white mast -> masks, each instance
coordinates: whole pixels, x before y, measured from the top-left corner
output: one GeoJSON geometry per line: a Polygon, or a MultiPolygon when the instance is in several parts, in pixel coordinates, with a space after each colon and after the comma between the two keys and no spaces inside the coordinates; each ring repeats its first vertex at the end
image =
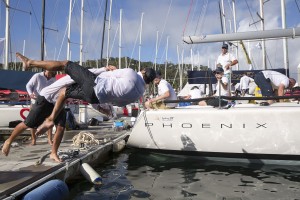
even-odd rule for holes
{"type": "Polygon", "coordinates": [[[159,31],[157,31],[156,38],[156,46],[155,57],[154,66],[156,72],[156,65],[158,50],[158,35],[159,31]]]}
{"type": "Polygon", "coordinates": [[[168,46],[169,36],[167,36],[167,40],[166,49],[166,55],[165,68],[165,81],[166,79],[167,70],[168,60],[168,46]]]}
{"type": "Polygon", "coordinates": [[[194,70],[193,57],[193,51],[191,47],[190,54],[191,68],[192,72],[194,70]]]}
{"type": "Polygon", "coordinates": [[[121,69],[121,40],[122,26],[122,9],[120,9],[120,17],[119,32],[119,69],[121,69]]]}
{"type": "MultiPolygon", "coordinates": [[[[266,62],[266,52],[265,41],[266,40],[262,39],[262,54],[263,68],[264,70],[267,69],[266,62]]],[[[263,4],[264,3],[263,0],[260,0],[260,9],[261,25],[261,30],[263,31],[265,30],[264,25],[264,19],[263,4]]]]}
{"type": "Polygon", "coordinates": [[[4,69],[8,69],[8,52],[9,44],[8,46],[9,42],[9,10],[10,12],[9,7],[9,0],[6,0],[6,20],[5,35],[5,62],[4,69]]]}
{"type": "MultiPolygon", "coordinates": [[[[289,68],[288,53],[288,49],[287,38],[283,38],[283,46],[284,62],[284,66],[286,71],[286,75],[288,75],[287,72],[289,68]]],[[[286,10],[285,5],[285,0],[281,0],[281,7],[282,23],[282,29],[286,29],[286,15],[285,8],[286,10]]]]}
{"type": "Polygon", "coordinates": [[[110,7],[109,18],[108,29],[107,44],[107,65],[108,67],[109,59],[109,52],[110,38],[111,21],[112,7],[112,0],[110,0],[110,7]]]}
{"type": "Polygon", "coordinates": [[[177,52],[178,66],[179,75],[180,83],[180,87],[179,85],[181,91],[182,89],[182,72],[180,64],[180,56],[179,51],[179,47],[177,44],[177,52]]]}
{"type": "Polygon", "coordinates": [[[81,20],[80,35],[80,65],[82,65],[83,55],[83,22],[84,6],[84,0],[81,0],[81,20]]]}
{"type": "MultiPolygon", "coordinates": [[[[235,0],[232,0],[233,17],[233,21],[234,31],[236,34],[237,30],[236,17],[236,13],[235,0]]],[[[236,59],[239,60],[238,55],[238,42],[236,42],[235,52],[236,56],[236,59]]],[[[236,65],[238,71],[239,69],[239,67],[238,62],[236,65]]]]}
{"type": "Polygon", "coordinates": [[[224,4],[224,0],[221,0],[221,4],[222,14],[223,28],[223,33],[227,33],[226,28],[226,24],[225,13],[224,4]]]}
{"type": "Polygon", "coordinates": [[[69,14],[68,23],[68,34],[67,49],[67,60],[70,60],[70,39],[71,25],[72,5],[72,0],[70,0],[69,14]]]}
{"type": "Polygon", "coordinates": [[[25,55],[25,50],[26,44],[26,40],[24,40],[23,43],[23,47],[22,54],[25,55]]]}
{"type": "Polygon", "coordinates": [[[141,14],[140,30],[139,47],[139,63],[138,68],[140,72],[141,69],[141,52],[142,38],[142,32],[143,18],[144,13],[141,14]]]}

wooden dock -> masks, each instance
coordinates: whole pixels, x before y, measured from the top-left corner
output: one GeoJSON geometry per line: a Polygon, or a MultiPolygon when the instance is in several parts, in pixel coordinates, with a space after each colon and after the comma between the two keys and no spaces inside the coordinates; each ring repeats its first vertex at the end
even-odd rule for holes
{"type": "MultiPolygon", "coordinates": [[[[117,131],[112,128],[112,122],[103,122],[101,126],[93,127],[83,130],[77,130],[65,131],[64,137],[59,149],[60,151],[60,156],[65,156],[65,161],[61,163],[57,163],[50,159],[49,158],[51,147],[48,143],[46,136],[39,137],[35,146],[30,145],[30,140],[24,140],[24,136],[29,135],[29,132],[25,133],[14,143],[14,147],[11,148],[8,158],[1,154],[0,159],[0,199],[19,199],[27,192],[44,183],[52,179],[60,179],[67,182],[80,174],[79,168],[82,163],[87,163],[93,166],[97,165],[109,158],[109,154],[112,152],[121,150],[125,145],[125,141],[129,134],[129,130],[119,130],[117,131]],[[91,145],[79,147],[73,146],[72,137],[82,131],[89,132],[93,134],[95,138],[100,141],[100,145],[91,145]]],[[[13,129],[0,129],[0,136],[4,137],[13,129]]],[[[3,143],[3,139],[0,140],[0,144],[3,143]]]]}

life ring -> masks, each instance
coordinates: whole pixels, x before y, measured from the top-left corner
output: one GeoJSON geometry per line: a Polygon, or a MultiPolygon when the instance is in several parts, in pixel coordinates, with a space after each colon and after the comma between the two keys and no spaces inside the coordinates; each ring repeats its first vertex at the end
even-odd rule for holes
{"type": "Polygon", "coordinates": [[[20,115],[23,120],[27,119],[26,118],[24,115],[24,112],[27,111],[29,112],[31,110],[28,108],[24,108],[20,110],[20,115]]]}

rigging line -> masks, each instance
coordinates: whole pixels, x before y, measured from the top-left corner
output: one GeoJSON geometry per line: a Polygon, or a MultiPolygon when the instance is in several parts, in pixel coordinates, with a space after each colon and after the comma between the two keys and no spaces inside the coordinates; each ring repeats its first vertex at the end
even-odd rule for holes
{"type": "MultiPolygon", "coordinates": [[[[92,22],[93,20],[92,27],[91,31],[88,32],[90,33],[85,46],[83,48],[85,51],[90,44],[91,39],[93,34],[91,33],[98,32],[98,36],[97,38],[99,37],[100,31],[94,31],[95,29],[96,26],[97,28],[96,24],[98,21],[97,19],[99,18],[102,6],[102,4],[101,2],[100,8],[97,13],[96,16],[97,17],[93,17],[91,14],[92,18],[92,22]]],[[[96,49],[97,45],[94,45],[93,48],[96,53],[96,49]]],[[[91,10],[91,8],[89,4],[88,4],[89,6],[89,10],[91,10]]],[[[97,41],[99,41],[98,39],[97,41]]]]}
{"type": "Polygon", "coordinates": [[[300,10],[297,0],[295,0],[296,5],[299,13],[300,13],[300,10]]]}
{"type": "Polygon", "coordinates": [[[41,30],[41,28],[37,19],[37,17],[34,10],[33,6],[31,2],[31,0],[29,0],[30,5],[35,18],[35,20],[39,29],[40,32],[41,30]]]}
{"type": "Polygon", "coordinates": [[[186,34],[185,33],[186,28],[190,14],[193,3],[193,0],[191,0],[190,6],[186,20],[186,23],[185,23],[182,35],[186,34]]]}
{"type": "Polygon", "coordinates": [[[247,0],[245,0],[248,10],[252,19],[252,23],[253,22],[255,27],[256,29],[257,31],[258,29],[255,23],[254,22],[255,22],[250,8],[248,3],[247,0]]]}
{"type": "Polygon", "coordinates": [[[159,41],[158,46],[158,50],[159,50],[161,42],[165,29],[168,19],[169,15],[173,0],[171,0],[169,6],[167,14],[165,20],[163,28],[159,41]]]}
{"type": "Polygon", "coordinates": [[[156,142],[155,141],[153,135],[149,126],[148,120],[146,114],[146,112],[148,111],[144,110],[143,115],[144,119],[148,132],[149,135],[155,146],[159,149],[160,149],[156,142]]]}
{"type": "MultiPolygon", "coordinates": [[[[62,47],[66,36],[67,34],[69,22],[69,21],[68,19],[68,23],[67,23],[65,31],[61,44],[57,57],[56,61],[57,60],[58,60],[60,56],[61,50],[62,52],[62,47]]],[[[77,0],[74,0],[73,3],[71,10],[71,14],[72,13],[75,5],[75,1],[77,0]]]]}
{"type": "Polygon", "coordinates": [[[112,52],[114,45],[117,35],[119,29],[118,25],[114,36],[114,38],[110,49],[109,56],[110,58],[112,54],[112,52]]]}
{"type": "MultiPolygon", "coordinates": [[[[48,23],[52,25],[54,20],[54,16],[55,17],[57,12],[58,2],[60,0],[56,0],[56,2],[54,6],[54,11],[50,20],[50,23],[48,23]]],[[[48,35],[49,31],[49,29],[46,30],[45,39],[46,39],[48,35]]]]}
{"type": "Polygon", "coordinates": [[[136,45],[141,29],[141,25],[140,23],[139,30],[137,33],[137,34],[134,44],[133,51],[132,49],[131,55],[129,61],[128,67],[132,66],[131,65],[131,61],[133,60],[133,54],[135,50],[136,45]]]}

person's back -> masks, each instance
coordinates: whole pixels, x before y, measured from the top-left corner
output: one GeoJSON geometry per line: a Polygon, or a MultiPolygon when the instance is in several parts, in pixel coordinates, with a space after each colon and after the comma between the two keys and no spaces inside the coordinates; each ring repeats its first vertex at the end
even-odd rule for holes
{"type": "Polygon", "coordinates": [[[99,75],[98,76],[95,81],[97,84],[95,87],[96,95],[102,103],[114,102],[113,103],[119,106],[123,106],[136,101],[142,96],[145,90],[145,83],[142,77],[136,73],[133,69],[129,68],[124,69],[119,69],[117,70],[104,72],[99,75]]]}
{"type": "Polygon", "coordinates": [[[264,70],[266,71],[262,71],[262,72],[266,79],[269,79],[271,84],[272,84],[273,89],[278,89],[279,85],[282,84],[286,87],[284,88],[288,88],[289,84],[289,78],[283,74],[276,71],[268,70],[264,70]]]}
{"type": "MultiPolygon", "coordinates": [[[[158,85],[158,94],[159,96],[164,94],[165,92],[169,91],[170,94],[171,95],[164,100],[177,100],[177,96],[174,89],[173,88],[166,80],[162,79],[161,79],[158,85]]],[[[168,103],[167,106],[170,107],[176,107],[177,105],[177,103],[168,103]]]]}

